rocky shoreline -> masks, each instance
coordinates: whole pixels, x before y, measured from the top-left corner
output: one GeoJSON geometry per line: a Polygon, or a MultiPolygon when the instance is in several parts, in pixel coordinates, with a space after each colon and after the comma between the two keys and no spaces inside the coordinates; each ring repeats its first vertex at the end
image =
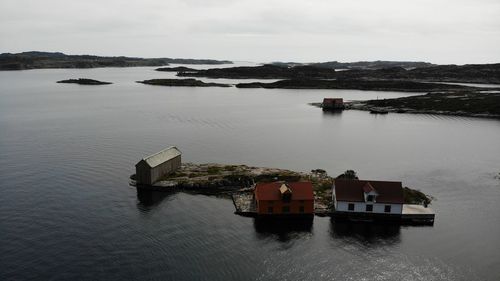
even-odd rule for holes
{"type": "MultiPolygon", "coordinates": [[[[284,169],[261,167],[256,167],[244,165],[230,165],[211,163],[200,164],[190,163],[183,163],[178,171],[163,178],[152,185],[137,185],[135,181],[135,175],[130,175],[130,185],[135,186],[139,189],[157,191],[185,191],[203,194],[220,195],[230,195],[234,193],[252,193],[254,184],[258,182],[283,181],[293,182],[294,181],[309,181],[313,184],[315,203],[315,209],[319,215],[330,209],[332,202],[332,192],[331,188],[335,178],[328,176],[325,170],[319,169],[311,170],[311,172],[298,172],[284,169]]],[[[405,188],[405,203],[416,204],[430,203],[433,198],[415,189],[405,188]]]]}
{"type": "MultiPolygon", "coordinates": [[[[477,91],[456,91],[458,92],[430,93],[423,95],[391,99],[387,99],[360,101],[351,101],[345,103],[345,110],[358,110],[374,112],[406,113],[417,114],[430,114],[469,117],[500,119],[500,92],[496,91],[487,92],[477,91]]],[[[311,105],[321,107],[322,103],[311,103],[311,105]]]]}

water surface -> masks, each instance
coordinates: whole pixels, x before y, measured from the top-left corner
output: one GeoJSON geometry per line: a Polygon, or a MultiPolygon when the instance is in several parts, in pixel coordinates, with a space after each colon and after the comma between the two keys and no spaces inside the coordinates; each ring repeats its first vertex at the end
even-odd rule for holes
{"type": "MultiPolygon", "coordinates": [[[[320,101],[325,97],[342,97],[347,100],[400,97],[411,93],[340,90],[309,90],[163,87],[138,84],[137,80],[174,77],[174,73],[155,72],[152,68],[62,69],[0,72],[0,264],[0,280],[66,279],[87,280],[284,280],[498,280],[500,276],[499,242],[500,232],[500,180],[494,177],[500,172],[500,121],[444,116],[399,114],[375,115],[360,111],[345,111],[340,114],[329,114],[307,104],[320,101]],[[434,227],[416,227],[336,223],[317,216],[312,223],[303,225],[269,225],[233,214],[234,208],[229,199],[182,193],[140,193],[128,186],[128,178],[138,160],[169,145],[177,145],[183,152],[183,161],[229,163],[286,168],[301,171],[322,168],[333,176],[352,168],[364,179],[401,180],[405,185],[420,189],[436,198],[432,206],[438,214],[434,227]],[[80,77],[115,82],[105,86],[86,86],[54,83],[59,80],[80,77]]],[[[202,79],[208,81],[236,83],[242,80],[202,79]]]]}

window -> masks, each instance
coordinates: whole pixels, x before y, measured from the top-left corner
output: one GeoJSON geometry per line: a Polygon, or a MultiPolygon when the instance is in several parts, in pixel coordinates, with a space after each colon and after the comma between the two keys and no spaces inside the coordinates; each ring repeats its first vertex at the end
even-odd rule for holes
{"type": "Polygon", "coordinates": [[[290,207],[288,206],[283,206],[282,208],[282,212],[285,213],[289,213],[290,211],[290,207]]]}
{"type": "Polygon", "coordinates": [[[349,203],[348,206],[348,210],[350,211],[354,211],[354,206],[356,206],[352,203],[349,203]]]}
{"type": "Polygon", "coordinates": [[[305,211],[305,210],[304,206],[300,206],[299,208],[299,212],[302,213],[306,212],[305,211]]]}
{"type": "Polygon", "coordinates": [[[273,213],[273,207],[268,207],[268,213],[271,214],[273,213]]]}
{"type": "Polygon", "coordinates": [[[391,212],[391,205],[385,205],[384,210],[384,212],[389,213],[391,212]]]}
{"type": "Polygon", "coordinates": [[[372,212],[373,210],[373,205],[369,204],[371,205],[366,205],[366,212],[372,212]]]}
{"type": "Polygon", "coordinates": [[[369,202],[373,202],[374,200],[374,195],[368,195],[367,198],[368,203],[369,202]]]}

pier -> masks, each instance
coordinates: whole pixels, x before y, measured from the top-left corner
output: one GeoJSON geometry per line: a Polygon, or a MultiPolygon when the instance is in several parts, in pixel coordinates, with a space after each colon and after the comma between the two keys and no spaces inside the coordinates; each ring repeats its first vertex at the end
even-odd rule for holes
{"type": "Polygon", "coordinates": [[[402,222],[406,223],[419,224],[428,224],[433,225],[435,217],[435,213],[431,208],[425,207],[421,205],[411,204],[403,204],[403,206],[401,218],[402,222]]]}
{"type": "Polygon", "coordinates": [[[233,193],[231,196],[234,205],[236,210],[236,214],[244,216],[256,216],[257,212],[253,193],[251,192],[240,192],[238,193],[233,193]]]}

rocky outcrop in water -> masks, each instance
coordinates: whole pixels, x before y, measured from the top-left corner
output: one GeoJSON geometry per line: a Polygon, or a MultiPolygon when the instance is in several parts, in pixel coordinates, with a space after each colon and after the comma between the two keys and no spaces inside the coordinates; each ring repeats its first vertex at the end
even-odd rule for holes
{"type": "Polygon", "coordinates": [[[194,79],[153,79],[149,80],[137,81],[137,83],[148,84],[148,85],[167,86],[172,86],[193,87],[231,87],[231,85],[218,83],[206,83],[202,81],[194,79]]]}
{"type": "Polygon", "coordinates": [[[104,85],[113,84],[110,82],[106,82],[90,79],[84,78],[80,78],[78,79],[69,79],[65,80],[57,81],[57,83],[70,83],[84,85],[104,85]]]}
{"type": "Polygon", "coordinates": [[[180,67],[164,67],[155,69],[156,71],[169,72],[195,72],[199,70],[187,67],[182,66],[180,67]]]}

